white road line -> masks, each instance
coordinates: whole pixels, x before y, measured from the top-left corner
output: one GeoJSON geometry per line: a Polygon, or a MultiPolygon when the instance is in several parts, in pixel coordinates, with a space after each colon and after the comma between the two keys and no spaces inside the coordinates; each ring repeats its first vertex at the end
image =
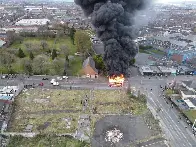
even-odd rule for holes
{"type": "MultiPolygon", "coordinates": [[[[167,115],[163,116],[162,119],[164,119],[167,123],[168,125],[169,123],[169,126],[167,125],[168,128],[170,126],[171,129],[175,131],[176,130],[172,124],[171,126],[171,120],[170,122],[169,118],[167,118],[167,115]]],[[[174,135],[171,135],[174,137],[175,136],[176,137],[177,135],[177,139],[180,139],[181,138],[181,134],[180,136],[179,132],[175,132],[175,134],[172,133],[174,132],[172,130],[171,133],[172,134],[174,135]]],[[[154,103],[155,103],[155,102],[154,101],[154,103]]],[[[157,104],[156,103],[156,105],[157,105],[157,104]]],[[[183,139],[183,138],[182,137],[182,139],[183,139]]]]}
{"type": "MultiPolygon", "coordinates": [[[[162,126],[164,132],[165,130],[166,134],[168,134],[170,137],[170,138],[167,137],[169,136],[165,137],[167,138],[170,140],[171,137],[172,138],[173,142],[169,142],[174,144],[173,145],[176,147],[179,147],[179,145],[176,145],[176,141],[173,140],[177,140],[173,137],[176,137],[176,134],[173,134],[173,133],[169,127],[167,126],[165,121],[167,121],[168,124],[168,121],[167,120],[163,121],[165,118],[164,119],[162,118],[160,122],[162,126]]],[[[149,105],[148,105],[150,109],[151,107],[151,112],[152,110],[155,111],[153,107],[150,106],[150,103],[149,105]]],[[[178,137],[177,138],[178,140],[178,137]]]]}
{"type": "MultiPolygon", "coordinates": [[[[176,126],[176,124],[169,114],[167,113],[169,112],[165,111],[167,115],[171,120],[176,127],[179,131],[179,133],[181,133],[186,140],[189,145],[191,146],[190,142],[189,141],[182,131],[178,126],[177,124],[176,126]]],[[[157,100],[157,101],[162,108],[164,108],[162,104],[157,100]]],[[[155,96],[153,92],[151,92],[154,96],[155,96]]]]}

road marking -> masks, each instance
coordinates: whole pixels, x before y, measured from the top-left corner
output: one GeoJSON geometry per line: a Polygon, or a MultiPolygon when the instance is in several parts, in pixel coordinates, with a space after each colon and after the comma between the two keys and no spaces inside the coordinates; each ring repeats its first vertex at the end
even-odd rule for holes
{"type": "MultiPolygon", "coordinates": [[[[178,133],[183,135],[183,136],[186,140],[189,145],[191,146],[191,145],[189,141],[185,135],[184,136],[184,132],[182,132],[182,131],[178,126],[177,124],[176,126],[176,124],[169,114],[167,113],[169,112],[165,111],[167,115],[171,120],[176,127],[179,131],[178,133]]],[[[162,108],[164,108],[162,104],[157,100],[158,104],[159,103],[162,108]]],[[[155,96],[153,92],[150,93],[153,94],[155,96]]],[[[174,114],[174,116],[175,116],[175,115],[174,114]]],[[[171,124],[170,123],[170,125],[171,125],[171,124]]]]}
{"type": "MultiPolygon", "coordinates": [[[[162,118],[166,119],[164,120],[167,121],[167,122],[173,131],[174,129],[175,131],[174,127],[169,123],[171,123],[167,117],[167,115],[163,116],[162,118]]],[[[180,133],[179,135],[177,131],[174,135],[171,136],[178,136],[179,139],[180,137],[180,133]]],[[[155,105],[158,105],[155,103],[154,101],[155,105]]],[[[173,133],[172,131],[171,134],[173,133]]],[[[163,111],[164,111],[164,110],[163,109],[163,111]]],[[[167,125],[167,127],[168,127],[168,126],[167,125]]]]}

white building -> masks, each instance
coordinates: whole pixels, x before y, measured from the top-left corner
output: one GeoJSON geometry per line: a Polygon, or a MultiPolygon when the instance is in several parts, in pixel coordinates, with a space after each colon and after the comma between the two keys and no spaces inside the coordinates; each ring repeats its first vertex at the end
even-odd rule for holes
{"type": "Polygon", "coordinates": [[[38,28],[37,26],[10,26],[8,27],[2,28],[2,30],[7,31],[15,31],[16,33],[23,32],[35,32],[39,29],[38,28]]]}
{"type": "Polygon", "coordinates": [[[148,66],[141,66],[143,67],[139,68],[139,72],[140,70],[141,75],[146,75],[154,73],[153,72],[153,70],[148,66]]]}
{"type": "Polygon", "coordinates": [[[194,99],[187,99],[183,101],[188,105],[189,109],[193,109],[196,110],[196,107],[192,100],[194,99]]]}
{"type": "Polygon", "coordinates": [[[15,23],[15,25],[20,26],[36,26],[45,25],[49,22],[51,21],[48,19],[23,19],[15,23]]]}
{"type": "Polygon", "coordinates": [[[180,90],[182,98],[182,99],[186,100],[184,99],[192,98],[196,99],[196,89],[195,91],[196,87],[196,84],[195,86],[196,82],[194,81],[182,81],[182,86],[186,89],[182,89],[180,90]]]}

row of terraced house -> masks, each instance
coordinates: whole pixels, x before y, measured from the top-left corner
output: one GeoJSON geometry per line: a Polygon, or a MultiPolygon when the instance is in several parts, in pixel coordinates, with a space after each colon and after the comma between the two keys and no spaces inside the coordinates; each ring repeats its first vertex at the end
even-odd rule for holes
{"type": "Polygon", "coordinates": [[[20,84],[16,86],[0,86],[0,126],[1,132],[5,131],[7,128],[10,118],[12,110],[12,103],[13,103],[15,98],[22,90],[24,86],[22,85],[24,84],[20,84]]]}

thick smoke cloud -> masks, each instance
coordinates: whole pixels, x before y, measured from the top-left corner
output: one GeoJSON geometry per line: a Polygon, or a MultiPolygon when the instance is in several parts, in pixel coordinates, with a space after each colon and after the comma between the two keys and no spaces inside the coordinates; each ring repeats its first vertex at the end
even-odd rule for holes
{"type": "Polygon", "coordinates": [[[103,41],[105,48],[104,62],[105,62],[107,69],[109,75],[117,75],[122,74],[127,75],[128,73],[129,61],[135,57],[138,51],[138,47],[133,40],[135,38],[133,25],[134,23],[134,16],[136,12],[145,8],[147,0],[75,0],[75,3],[80,6],[83,10],[86,16],[91,16],[93,26],[95,27],[98,37],[103,41]]]}

